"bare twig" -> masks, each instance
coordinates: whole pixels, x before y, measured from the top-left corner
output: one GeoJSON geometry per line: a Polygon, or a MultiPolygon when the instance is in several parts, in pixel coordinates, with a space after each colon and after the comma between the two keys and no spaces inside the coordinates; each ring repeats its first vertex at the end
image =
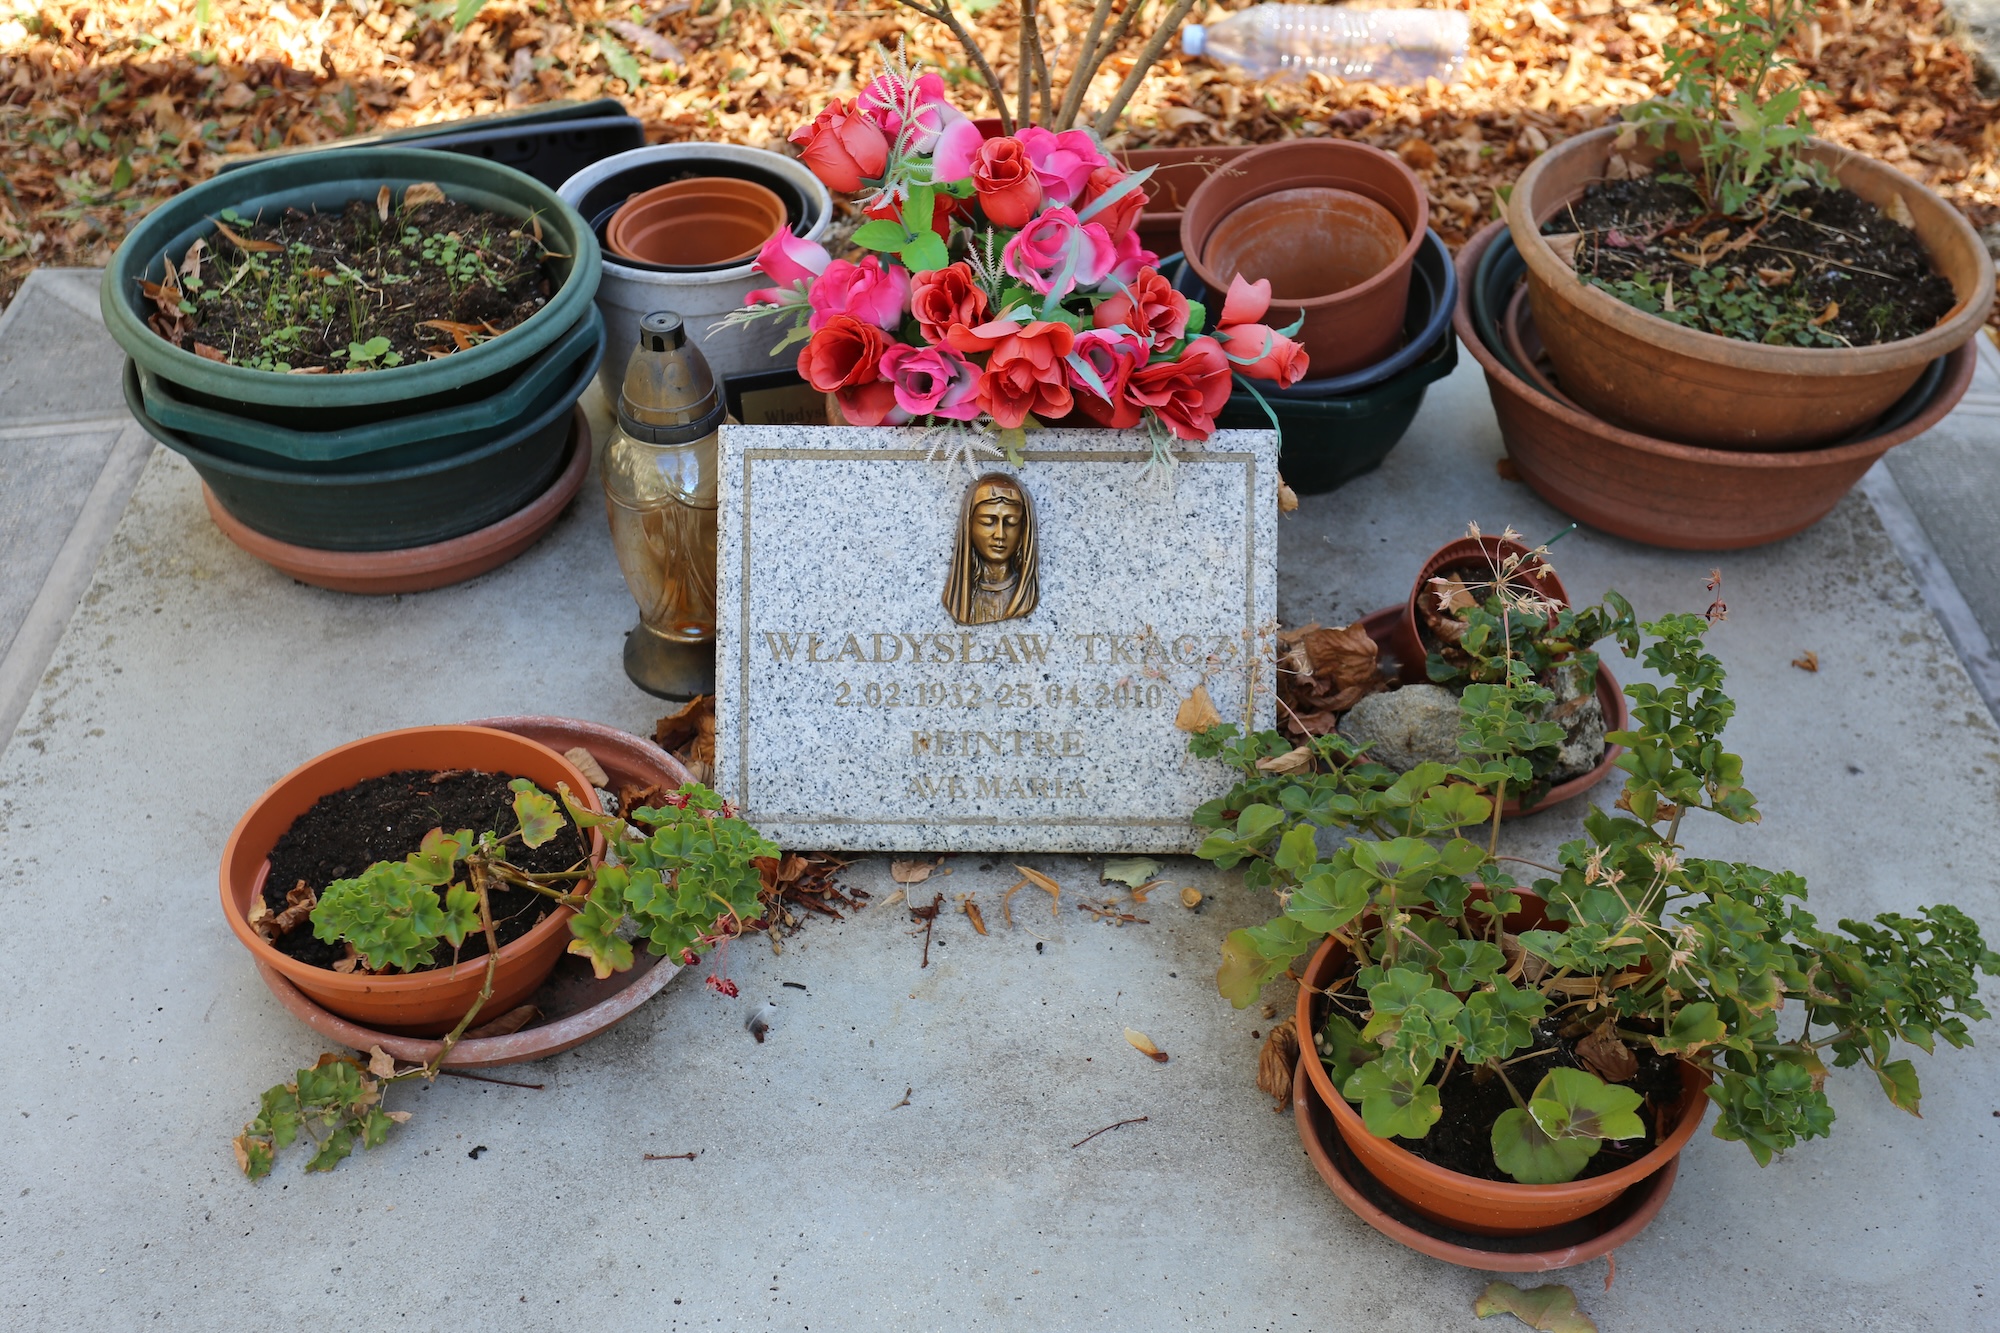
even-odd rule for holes
{"type": "Polygon", "coordinates": [[[1136,62],[1110,103],[1095,122],[1095,128],[1100,138],[1108,136],[1126,107],[1194,5],[1195,0],[1177,0],[1173,7],[1159,24],[1140,52],[1136,62]]]}
{"type": "Polygon", "coordinates": [[[449,1068],[440,1068],[438,1072],[443,1075],[497,1085],[534,1090],[545,1090],[545,1084],[520,1082],[449,1068]]]}
{"type": "Polygon", "coordinates": [[[913,0],[895,0],[901,5],[947,27],[978,70],[995,103],[1003,134],[1012,134],[1014,129],[1005,93],[997,74],[952,8],[949,0],[935,0],[929,5],[913,0]]]}
{"type": "Polygon", "coordinates": [[[1082,98],[1101,61],[1097,57],[1098,44],[1114,0],[1097,0],[1089,25],[1078,48],[1070,78],[1056,116],[1049,125],[1050,129],[1059,132],[1072,127],[1081,104],[1082,98]]]}
{"type": "Polygon", "coordinates": [[[1092,1139],[1104,1133],[1129,1124],[1144,1123],[1150,1119],[1147,1115],[1119,1121],[1095,1131],[1071,1145],[1072,1149],[1078,1148],[1092,1139]]]}
{"type": "Polygon", "coordinates": [[[1089,85],[1106,60],[1115,52],[1148,0],[1130,0],[1094,53],[1089,71],[1082,79],[1076,93],[1076,105],[1072,113],[1072,119],[1081,111],[1083,99],[1088,95],[1089,85]]]}
{"type": "Polygon", "coordinates": [[[1030,51],[1030,42],[1033,31],[1034,0],[1020,0],[1020,25],[1017,58],[1017,76],[1018,98],[1016,116],[1018,123],[1024,127],[1031,122],[1032,105],[1031,100],[1033,61],[1030,51]]]}
{"type": "Polygon", "coordinates": [[[1033,71],[1039,86],[1038,97],[1043,125],[1050,125],[1054,118],[1053,114],[1051,80],[1039,26],[1039,0],[1022,0],[1033,71]]]}
{"type": "Polygon", "coordinates": [[[646,1153],[642,1155],[642,1160],[649,1161],[680,1160],[694,1161],[698,1152],[691,1151],[683,1154],[662,1154],[646,1153]]]}

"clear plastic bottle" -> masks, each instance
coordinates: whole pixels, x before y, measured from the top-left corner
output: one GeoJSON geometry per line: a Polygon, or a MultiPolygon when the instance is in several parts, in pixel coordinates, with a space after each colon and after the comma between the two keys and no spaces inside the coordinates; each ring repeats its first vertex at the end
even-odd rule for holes
{"type": "Polygon", "coordinates": [[[604,455],[601,472],[615,554],[640,610],[640,624],[627,636],[624,669],[635,684],[655,695],[682,700],[713,691],[718,483],[717,431],[725,413],[711,369],[673,312],[654,312],[641,321],[639,341],[628,364],[618,404],[618,429],[604,455]]]}
{"type": "Polygon", "coordinates": [[[1212,25],[1190,24],[1182,31],[1182,52],[1237,66],[1254,77],[1317,71],[1338,79],[1415,86],[1432,76],[1447,84],[1457,76],[1466,58],[1470,23],[1464,11],[1433,9],[1356,9],[1320,4],[1262,3],[1237,12],[1212,25]]]}

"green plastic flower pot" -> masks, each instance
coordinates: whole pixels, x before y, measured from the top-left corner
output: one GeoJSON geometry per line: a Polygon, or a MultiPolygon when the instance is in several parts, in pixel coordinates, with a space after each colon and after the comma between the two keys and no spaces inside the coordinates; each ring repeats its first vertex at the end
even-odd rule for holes
{"type": "Polygon", "coordinates": [[[141,395],[138,365],[128,360],[124,381],[125,398],[132,414],[156,440],[186,457],[224,508],[255,531],[291,544],[326,550],[357,551],[397,550],[445,541],[485,527],[521,509],[548,488],[566,461],[572,407],[594,376],[603,348],[602,327],[591,347],[571,364],[563,393],[539,414],[501,431],[483,447],[424,464],[363,472],[305,473],[245,464],[213,454],[149,418],[141,395]]]}
{"type": "Polygon", "coordinates": [[[580,321],[531,361],[514,380],[492,396],[456,406],[332,430],[296,430],[186,400],[181,391],[140,364],[137,370],[146,417],[207,452],[244,464],[297,472],[346,472],[379,471],[435,461],[483,445],[521,420],[540,416],[562,393],[572,394],[573,363],[604,340],[603,318],[593,303],[580,321]]]}
{"type": "MultiPolygon", "coordinates": [[[[1286,483],[1301,495],[1328,492],[1377,467],[1404,435],[1422,404],[1429,385],[1452,372],[1457,363],[1457,342],[1451,329],[1446,328],[1429,351],[1414,364],[1388,380],[1351,395],[1316,400],[1284,399],[1266,396],[1264,402],[1276,417],[1281,434],[1280,471],[1286,483]]],[[[1215,419],[1219,428],[1270,429],[1272,417],[1250,394],[1238,388],[1215,419]]]]}
{"type": "Polygon", "coordinates": [[[221,175],[162,203],[129,233],[108,267],[99,293],[103,318],[112,336],[133,360],[172,387],[181,400],[299,431],[324,431],[434,411],[494,396],[516,380],[531,361],[581,321],[594,298],[601,270],[599,244],[582,218],[547,187],[513,168],[459,154],[389,146],[370,146],[277,159],[221,175]],[[170,344],[150,330],[140,280],[159,281],[165,255],[182,256],[195,239],[214,234],[214,219],[226,208],[249,217],[286,208],[337,210],[356,198],[373,201],[384,184],[398,193],[419,181],[438,184],[450,200],[517,218],[536,217],[549,251],[556,285],[543,309],[496,338],[440,359],[354,374],[291,375],[214,362],[170,344]]]}

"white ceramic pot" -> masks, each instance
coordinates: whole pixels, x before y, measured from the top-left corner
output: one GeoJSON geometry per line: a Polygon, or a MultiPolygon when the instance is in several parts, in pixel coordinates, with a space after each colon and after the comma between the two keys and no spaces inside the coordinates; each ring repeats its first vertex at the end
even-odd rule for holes
{"type": "MultiPolygon", "coordinates": [[[[607,345],[598,376],[608,398],[615,404],[628,360],[637,342],[639,321],[650,312],[667,309],[679,313],[718,378],[789,367],[790,361],[768,354],[783,331],[776,322],[719,330],[713,327],[722,316],[739,307],[746,292],[770,282],[746,263],[711,272],[669,273],[641,270],[624,265],[605,252],[596,300],[606,323],[607,345]]],[[[813,213],[806,237],[819,240],[831,220],[833,204],[829,191],[802,163],[784,154],[738,145],[688,142],[650,146],[617,154],[594,163],[567,180],[558,192],[564,201],[578,208],[586,195],[617,176],[666,163],[724,161],[753,165],[797,183],[812,202],[813,213]]]]}

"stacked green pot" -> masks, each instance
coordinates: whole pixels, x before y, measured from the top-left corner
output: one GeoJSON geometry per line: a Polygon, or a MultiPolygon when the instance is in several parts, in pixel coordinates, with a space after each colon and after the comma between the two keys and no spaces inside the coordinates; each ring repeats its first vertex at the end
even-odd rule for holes
{"type": "Polygon", "coordinates": [[[130,232],[105,273],[100,299],[106,325],[130,359],[124,379],[128,406],[153,436],[189,459],[222,506],[248,527],[286,543],[326,550],[394,550],[446,541],[497,522],[525,506],[552,483],[571,453],[572,407],[591,379],[603,354],[604,329],[594,302],[600,271],[600,249],[588,225],[549,188],[510,167],[458,154],[376,145],[273,160],[219,176],[164,203],[130,232]],[[356,198],[373,201],[384,184],[397,194],[419,181],[436,183],[452,201],[539,223],[551,260],[554,289],[542,309],[500,336],[436,360],[346,375],[289,375],[210,361],[164,340],[148,328],[141,283],[162,278],[165,258],[212,234],[223,209],[254,217],[287,209],[337,211],[356,198]]]}

